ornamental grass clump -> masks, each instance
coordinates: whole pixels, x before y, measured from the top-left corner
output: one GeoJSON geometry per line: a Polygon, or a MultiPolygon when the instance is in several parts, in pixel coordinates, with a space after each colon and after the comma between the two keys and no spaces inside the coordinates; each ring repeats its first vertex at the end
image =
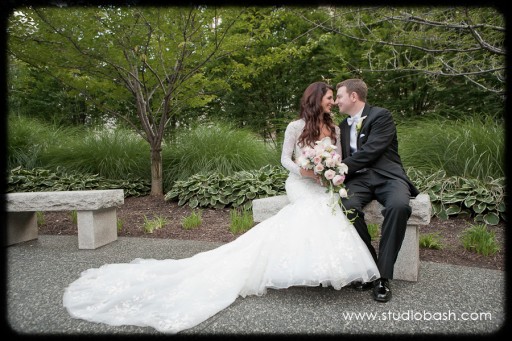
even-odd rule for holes
{"type": "Polygon", "coordinates": [[[496,240],[495,231],[488,231],[486,224],[477,224],[479,225],[474,225],[464,231],[463,235],[461,237],[462,243],[465,249],[487,256],[493,255],[500,250],[500,249],[496,240]]]}
{"type": "Polygon", "coordinates": [[[431,173],[442,169],[448,177],[456,176],[479,179],[486,182],[489,178],[500,178],[505,176],[505,141],[504,124],[496,119],[470,117],[466,119],[454,121],[450,120],[415,120],[399,126],[398,131],[400,146],[400,154],[404,165],[410,165],[419,170],[431,173]]]}
{"type": "Polygon", "coordinates": [[[36,211],[36,215],[37,225],[39,226],[44,225],[46,221],[45,217],[44,212],[40,211],[36,211]]]}
{"type": "Polygon", "coordinates": [[[253,211],[246,209],[235,208],[230,210],[230,231],[235,234],[249,230],[254,224],[252,212],[253,211]]]}
{"type": "Polygon", "coordinates": [[[376,240],[379,236],[379,225],[377,224],[372,223],[368,223],[367,225],[369,234],[370,234],[371,238],[371,240],[376,240]]]}
{"type": "Polygon", "coordinates": [[[202,223],[202,211],[200,210],[193,210],[190,215],[183,218],[181,224],[182,222],[182,227],[186,230],[188,230],[199,227],[202,223]]]}
{"type": "Polygon", "coordinates": [[[149,219],[145,214],[144,217],[144,225],[143,223],[145,233],[152,233],[155,231],[154,230],[163,228],[164,225],[167,224],[167,220],[165,217],[159,216],[153,217],[153,219],[149,219]]]}
{"type": "Polygon", "coordinates": [[[112,131],[106,130],[94,130],[90,129],[70,136],[64,143],[49,145],[41,156],[42,161],[47,168],[55,169],[59,166],[64,168],[69,172],[79,172],[85,174],[96,174],[104,178],[123,180],[135,178],[150,179],[150,164],[148,156],[149,152],[147,144],[144,140],[128,130],[118,129],[112,131]]]}
{"type": "Polygon", "coordinates": [[[435,233],[429,233],[420,235],[419,242],[419,246],[423,248],[434,249],[438,250],[443,248],[443,245],[441,241],[441,237],[439,233],[437,232],[435,233]]]}
{"type": "Polygon", "coordinates": [[[195,174],[211,172],[222,174],[226,176],[239,171],[258,169],[268,164],[279,165],[279,155],[277,151],[252,132],[246,129],[234,128],[227,124],[221,123],[212,123],[210,124],[200,125],[190,130],[182,130],[178,132],[176,137],[163,156],[166,172],[165,184],[172,185],[177,180],[186,180],[195,174]]]}
{"type": "Polygon", "coordinates": [[[77,216],[78,218],[77,211],[75,210],[73,210],[69,212],[70,217],[72,222],[72,224],[76,226],[77,224],[78,219],[77,216]]]}

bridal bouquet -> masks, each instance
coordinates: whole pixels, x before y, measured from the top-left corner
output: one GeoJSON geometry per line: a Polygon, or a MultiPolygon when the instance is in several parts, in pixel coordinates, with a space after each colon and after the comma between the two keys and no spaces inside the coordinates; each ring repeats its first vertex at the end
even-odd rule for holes
{"type": "Polygon", "coordinates": [[[297,159],[297,164],[302,168],[308,170],[313,170],[315,174],[319,175],[322,185],[326,186],[331,195],[336,191],[342,198],[347,197],[347,192],[344,186],[345,175],[347,174],[348,168],[345,164],[341,162],[341,156],[336,151],[336,146],[331,144],[329,140],[324,140],[322,141],[317,141],[314,147],[307,146],[302,149],[302,153],[297,159]]]}

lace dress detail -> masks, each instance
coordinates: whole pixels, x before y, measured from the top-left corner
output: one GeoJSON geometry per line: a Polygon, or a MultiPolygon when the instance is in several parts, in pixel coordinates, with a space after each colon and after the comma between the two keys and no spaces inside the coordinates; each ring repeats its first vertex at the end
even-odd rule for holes
{"type": "Polygon", "coordinates": [[[329,196],[323,188],[310,179],[301,177],[291,158],[292,154],[300,152],[296,142],[301,130],[300,121],[294,121],[288,126],[283,147],[283,165],[291,172],[285,184],[290,203],[275,215],[260,223],[233,241],[211,250],[197,254],[190,258],[175,260],[136,259],[129,263],[117,264],[108,264],[82,272],[81,276],[66,288],[62,303],[72,317],[112,325],[150,326],[164,333],[175,333],[195,326],[232,304],[238,296],[263,295],[268,288],[279,289],[295,286],[330,286],[339,289],[353,281],[371,281],[381,276],[368,250],[337,204],[333,213],[329,196]]]}

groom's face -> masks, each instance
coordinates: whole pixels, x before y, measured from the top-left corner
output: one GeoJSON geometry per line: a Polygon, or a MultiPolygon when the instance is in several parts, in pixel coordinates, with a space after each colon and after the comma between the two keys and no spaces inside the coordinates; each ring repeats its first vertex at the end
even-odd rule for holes
{"type": "Polygon", "coordinates": [[[347,93],[347,89],[344,85],[337,90],[337,92],[335,104],[338,105],[340,113],[345,113],[350,115],[354,114],[352,112],[354,107],[355,99],[353,92],[352,94],[347,93]]]}

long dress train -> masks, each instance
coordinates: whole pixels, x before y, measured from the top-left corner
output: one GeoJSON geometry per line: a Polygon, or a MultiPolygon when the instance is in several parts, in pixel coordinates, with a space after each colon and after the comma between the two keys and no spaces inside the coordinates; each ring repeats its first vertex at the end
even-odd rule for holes
{"type": "Polygon", "coordinates": [[[238,296],[263,295],[268,288],[279,289],[295,286],[331,286],[338,289],[354,281],[370,281],[379,277],[379,272],[367,248],[337,203],[333,207],[330,195],[312,180],[291,173],[285,183],[290,203],[275,215],[260,223],[233,241],[215,249],[200,253],[189,258],[176,260],[136,259],[129,263],[117,264],[108,264],[82,272],[81,276],[66,288],[62,303],[72,317],[112,325],[150,326],[164,333],[175,333],[197,325],[233,303],[238,296]]]}

